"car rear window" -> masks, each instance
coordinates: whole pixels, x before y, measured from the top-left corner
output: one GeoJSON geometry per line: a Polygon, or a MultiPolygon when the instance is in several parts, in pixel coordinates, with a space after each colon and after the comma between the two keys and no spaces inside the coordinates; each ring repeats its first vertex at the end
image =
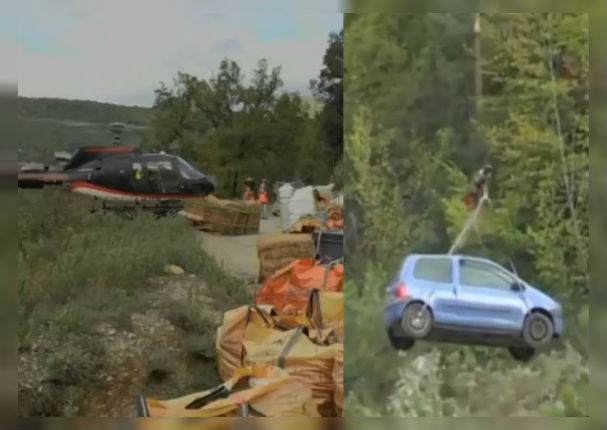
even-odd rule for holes
{"type": "Polygon", "coordinates": [[[419,258],[416,263],[414,269],[414,277],[421,280],[444,283],[452,283],[452,262],[450,258],[419,258]]]}

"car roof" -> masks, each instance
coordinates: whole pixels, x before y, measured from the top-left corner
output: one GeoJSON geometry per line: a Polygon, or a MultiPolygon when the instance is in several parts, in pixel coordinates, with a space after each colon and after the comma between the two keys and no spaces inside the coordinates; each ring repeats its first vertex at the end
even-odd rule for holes
{"type": "Polygon", "coordinates": [[[462,258],[470,259],[480,261],[484,261],[491,262],[497,264],[493,261],[487,258],[476,256],[461,254],[425,254],[417,253],[415,254],[409,254],[406,258],[406,260],[412,259],[427,258],[449,258],[453,259],[462,258]]]}

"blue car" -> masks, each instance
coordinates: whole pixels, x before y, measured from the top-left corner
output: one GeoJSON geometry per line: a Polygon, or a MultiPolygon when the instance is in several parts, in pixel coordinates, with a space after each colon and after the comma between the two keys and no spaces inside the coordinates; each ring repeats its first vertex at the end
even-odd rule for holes
{"type": "Polygon", "coordinates": [[[563,329],[562,307],[558,302],[527,283],[501,266],[487,259],[460,255],[427,255],[415,254],[406,258],[388,287],[384,315],[384,324],[393,349],[404,350],[411,348],[416,340],[442,341],[507,347],[514,358],[523,362],[531,359],[536,351],[562,335],[563,329]]]}

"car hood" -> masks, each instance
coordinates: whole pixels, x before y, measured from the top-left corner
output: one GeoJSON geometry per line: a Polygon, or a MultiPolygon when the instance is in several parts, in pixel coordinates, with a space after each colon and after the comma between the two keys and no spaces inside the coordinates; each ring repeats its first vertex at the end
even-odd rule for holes
{"type": "Polygon", "coordinates": [[[541,307],[547,310],[553,310],[560,309],[561,307],[560,303],[538,289],[530,285],[526,285],[525,292],[525,297],[528,303],[532,307],[541,307]]]}

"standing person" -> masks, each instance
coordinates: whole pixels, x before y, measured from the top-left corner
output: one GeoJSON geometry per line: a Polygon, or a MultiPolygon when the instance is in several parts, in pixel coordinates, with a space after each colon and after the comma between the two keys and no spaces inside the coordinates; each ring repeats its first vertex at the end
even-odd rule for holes
{"type": "Polygon", "coordinates": [[[472,185],[472,189],[468,192],[464,198],[466,205],[468,210],[472,210],[476,208],[482,197],[487,194],[487,183],[491,176],[493,168],[490,164],[486,164],[483,168],[479,170],[475,177],[472,185]]]}
{"type": "Polygon", "coordinates": [[[264,178],[261,183],[259,190],[259,200],[261,204],[261,215],[262,219],[267,219],[267,210],[269,202],[269,195],[268,191],[267,180],[264,178]]]}
{"type": "Polygon", "coordinates": [[[246,201],[250,201],[255,200],[254,183],[253,179],[249,176],[245,181],[244,183],[245,187],[242,198],[246,201]]]}

